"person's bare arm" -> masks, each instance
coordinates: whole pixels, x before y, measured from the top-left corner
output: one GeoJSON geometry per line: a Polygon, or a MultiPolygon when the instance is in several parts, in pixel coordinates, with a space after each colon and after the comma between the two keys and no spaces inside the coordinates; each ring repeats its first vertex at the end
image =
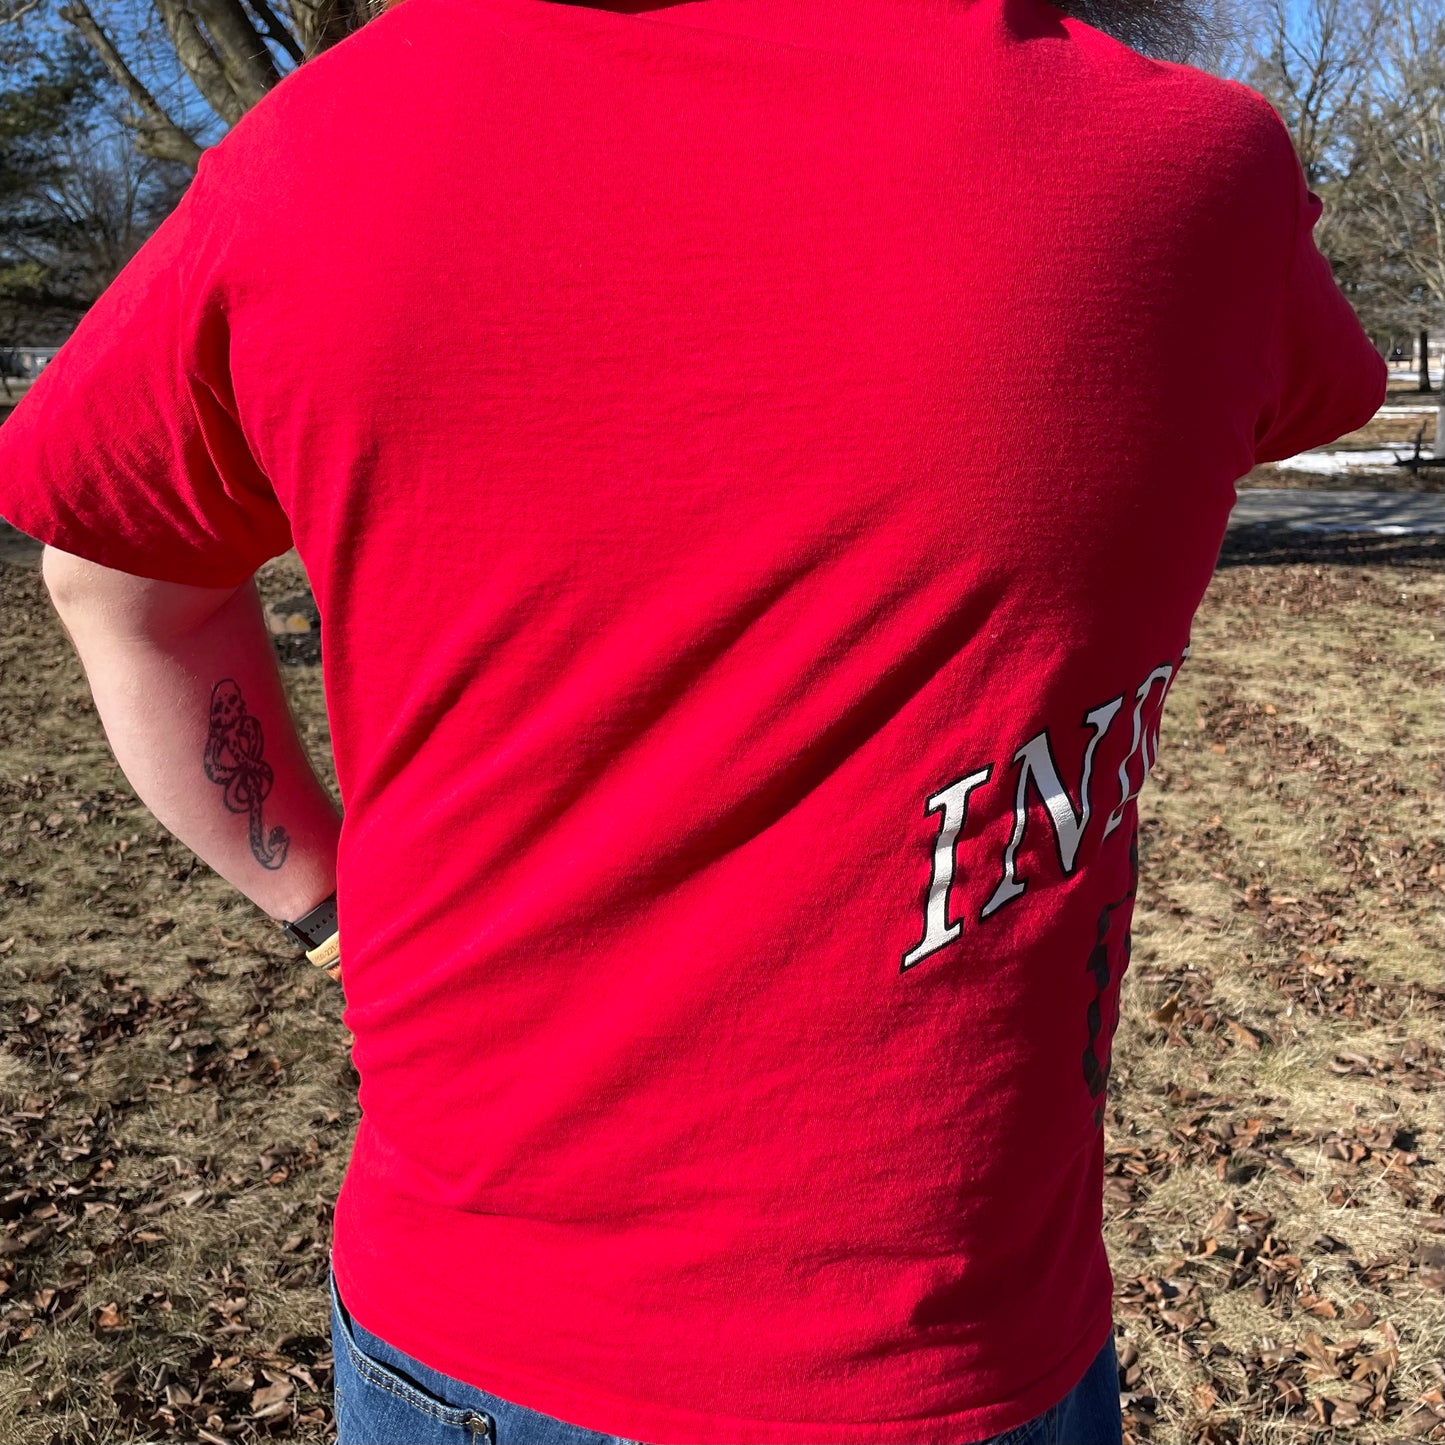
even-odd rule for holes
{"type": "Polygon", "coordinates": [[[211,589],[133,577],[47,546],[42,557],[42,574],[57,612],[81,659],[104,728],[119,765],[140,798],[163,825],[272,918],[298,919],[333,892],[340,815],[309,761],[296,731],[252,578],[235,588],[211,589]]]}

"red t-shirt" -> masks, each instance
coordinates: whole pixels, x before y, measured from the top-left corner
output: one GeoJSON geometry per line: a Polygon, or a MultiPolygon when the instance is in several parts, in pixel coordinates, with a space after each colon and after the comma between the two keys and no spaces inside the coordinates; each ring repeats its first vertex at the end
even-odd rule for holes
{"type": "Polygon", "coordinates": [[[1101,1239],[1102,1104],[1135,883],[1135,796],[1156,753],[1160,713],[1245,471],[1360,426],[1382,401],[1386,372],[1310,238],[1318,211],[1275,112],[1249,89],[1141,56],[1039,0],[699,0],[634,13],[538,0],[408,0],[286,79],[207,154],[183,202],[91,311],[0,433],[0,513],[47,542],[128,572],[195,584],[233,584],[295,541],[323,614],[326,691],[345,815],[338,862],[344,981],[363,1116],[334,1222],[338,1281],[360,1322],[435,1368],[570,1422],[651,1442],[957,1442],[1014,1427],[1067,1393],[1110,1333],[1110,1276],[1101,1239]]]}

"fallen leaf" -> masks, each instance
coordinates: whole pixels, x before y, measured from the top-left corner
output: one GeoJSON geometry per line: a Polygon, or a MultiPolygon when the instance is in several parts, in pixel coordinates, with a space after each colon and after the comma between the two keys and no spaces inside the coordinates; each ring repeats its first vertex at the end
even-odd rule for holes
{"type": "Polygon", "coordinates": [[[1293,1409],[1300,1408],[1304,1402],[1303,1394],[1296,1382],[1286,1377],[1274,1380],[1274,1387],[1282,1405],[1287,1409],[1293,1409]]]}
{"type": "Polygon", "coordinates": [[[292,1394],[294,1387],[290,1380],[283,1379],[256,1390],[252,1395],[251,1406],[253,1414],[286,1399],[292,1394]]]}
{"type": "Polygon", "coordinates": [[[1173,995],[1157,1009],[1151,1012],[1148,1016],[1151,1020],[1164,1024],[1172,1022],[1178,1015],[1180,1011],[1180,1000],[1178,995],[1173,995]]]}
{"type": "Polygon", "coordinates": [[[1255,1052],[1259,1052],[1261,1048],[1260,1040],[1253,1031],[1232,1018],[1227,1018],[1225,1022],[1230,1033],[1239,1044],[1255,1052]]]}
{"type": "Polygon", "coordinates": [[[1231,1205],[1225,1204],[1217,1211],[1206,1227],[1205,1234],[1211,1236],[1233,1232],[1237,1229],[1238,1221],[1236,1212],[1231,1205]]]}

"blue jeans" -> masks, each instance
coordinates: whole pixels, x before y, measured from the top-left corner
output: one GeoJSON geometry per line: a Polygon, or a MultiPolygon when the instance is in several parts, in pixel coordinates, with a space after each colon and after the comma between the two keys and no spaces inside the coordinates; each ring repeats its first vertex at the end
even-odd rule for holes
{"type": "MultiPolygon", "coordinates": [[[[334,1357],[334,1402],[338,1445],[640,1445],[633,1442],[570,1424],[508,1401],[435,1370],[390,1345],[352,1319],[341,1300],[335,1277],[331,1272],[331,1329],[334,1357]]],[[[1033,1420],[978,1445],[1121,1445],[1122,1429],[1115,1350],[1111,1338],[1081,1381],[1062,1401],[1033,1420]]]]}

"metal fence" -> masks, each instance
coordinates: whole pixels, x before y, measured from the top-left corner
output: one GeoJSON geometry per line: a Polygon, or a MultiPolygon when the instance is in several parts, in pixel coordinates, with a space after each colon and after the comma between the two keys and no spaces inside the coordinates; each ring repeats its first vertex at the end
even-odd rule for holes
{"type": "Polygon", "coordinates": [[[55,355],[59,351],[59,346],[13,346],[0,348],[0,375],[23,379],[33,379],[55,355]]]}

